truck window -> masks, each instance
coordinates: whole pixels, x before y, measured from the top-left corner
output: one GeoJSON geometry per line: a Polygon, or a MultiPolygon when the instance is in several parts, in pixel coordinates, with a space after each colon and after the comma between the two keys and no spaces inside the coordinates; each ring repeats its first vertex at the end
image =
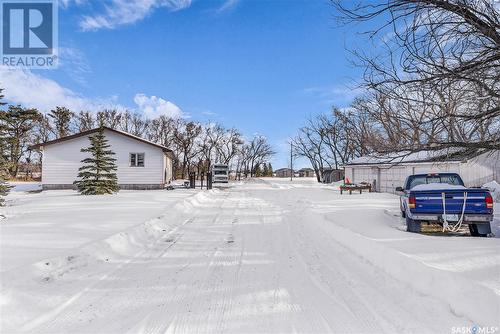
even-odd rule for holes
{"type": "Polygon", "coordinates": [[[439,183],[443,183],[451,185],[463,185],[463,183],[459,176],[451,174],[447,175],[431,174],[433,175],[421,175],[411,176],[408,180],[407,189],[411,189],[418,185],[424,184],[439,183]]]}

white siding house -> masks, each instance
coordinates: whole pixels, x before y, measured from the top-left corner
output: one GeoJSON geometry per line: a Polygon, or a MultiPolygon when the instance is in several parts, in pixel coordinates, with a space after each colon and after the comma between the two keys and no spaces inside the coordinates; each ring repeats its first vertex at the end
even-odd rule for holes
{"type": "MultiPolygon", "coordinates": [[[[121,189],[161,189],[172,180],[172,152],[165,147],[124,132],[104,127],[104,133],[110,147],[115,154],[118,182],[121,189]]],[[[88,152],[83,154],[80,150],[90,145],[89,136],[95,133],[99,129],[95,129],[33,146],[42,152],[42,181],[43,189],[64,189],[73,188],[73,183],[77,178],[78,170],[82,165],[81,160],[89,156],[88,152]]]]}
{"type": "Polygon", "coordinates": [[[395,154],[383,157],[368,156],[357,158],[345,165],[345,178],[354,183],[367,182],[372,184],[376,190],[380,192],[395,193],[395,188],[399,186],[403,186],[407,176],[414,174],[418,174],[448,172],[458,173],[463,179],[466,185],[472,187],[481,186],[486,183],[495,180],[500,183],[500,152],[496,151],[483,153],[477,152],[460,153],[441,155],[439,153],[421,152],[408,155],[395,154]]]}

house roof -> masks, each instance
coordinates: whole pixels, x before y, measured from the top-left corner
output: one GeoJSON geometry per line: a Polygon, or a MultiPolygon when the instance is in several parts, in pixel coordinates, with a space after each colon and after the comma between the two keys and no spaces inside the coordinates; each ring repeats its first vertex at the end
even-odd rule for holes
{"type": "MultiPolygon", "coordinates": [[[[43,150],[43,147],[46,146],[59,143],[81,137],[91,135],[99,130],[99,128],[89,130],[85,131],[75,134],[57,139],[34,145],[29,148],[32,149],[43,150]]],[[[164,151],[163,152],[171,154],[173,152],[164,146],[155,143],[142,138],[123,131],[118,130],[103,126],[103,129],[119,134],[138,141],[154,146],[164,151]]]]}
{"type": "Polygon", "coordinates": [[[361,165],[367,165],[390,164],[395,165],[405,163],[416,163],[439,162],[458,162],[470,159],[486,152],[477,150],[465,150],[457,148],[444,149],[432,151],[417,151],[419,152],[404,151],[378,155],[376,154],[359,157],[352,160],[344,166],[361,165]]]}
{"type": "Polygon", "coordinates": [[[299,170],[299,172],[303,172],[310,171],[314,172],[314,169],[310,168],[303,168],[299,170]]]}

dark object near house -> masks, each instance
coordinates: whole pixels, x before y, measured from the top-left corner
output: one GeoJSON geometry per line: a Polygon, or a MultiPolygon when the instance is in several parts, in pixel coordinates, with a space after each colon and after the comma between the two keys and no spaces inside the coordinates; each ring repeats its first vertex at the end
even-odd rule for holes
{"type": "Polygon", "coordinates": [[[324,169],[322,172],[322,182],[325,183],[331,183],[340,181],[344,179],[344,170],[338,169],[324,169]]]}
{"type": "Polygon", "coordinates": [[[190,172],[189,175],[189,181],[190,187],[191,189],[195,189],[196,187],[196,176],[195,172],[190,172]]]}

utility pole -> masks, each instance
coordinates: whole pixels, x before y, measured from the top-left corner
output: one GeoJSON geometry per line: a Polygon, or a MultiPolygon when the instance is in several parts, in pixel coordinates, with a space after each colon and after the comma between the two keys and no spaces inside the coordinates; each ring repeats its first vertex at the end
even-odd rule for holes
{"type": "Polygon", "coordinates": [[[290,142],[290,175],[291,173],[290,177],[290,181],[293,181],[293,144],[291,140],[290,142]]]}

